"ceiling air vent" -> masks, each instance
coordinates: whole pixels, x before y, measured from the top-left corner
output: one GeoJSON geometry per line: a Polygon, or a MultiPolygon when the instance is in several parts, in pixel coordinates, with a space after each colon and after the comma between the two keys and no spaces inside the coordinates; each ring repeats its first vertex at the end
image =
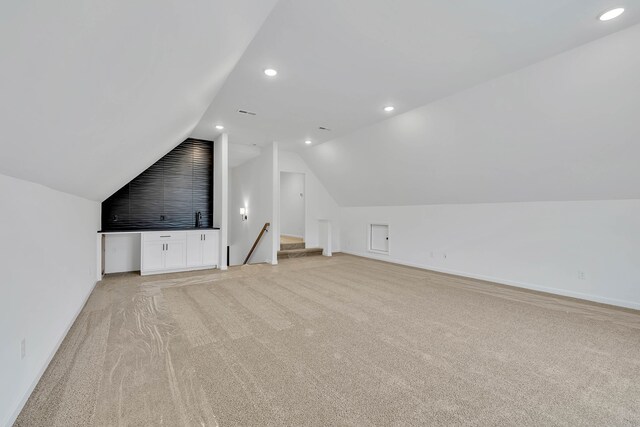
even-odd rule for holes
{"type": "Polygon", "coordinates": [[[254,112],[252,112],[244,110],[238,110],[239,113],[246,114],[254,116],[257,114],[254,112]]]}

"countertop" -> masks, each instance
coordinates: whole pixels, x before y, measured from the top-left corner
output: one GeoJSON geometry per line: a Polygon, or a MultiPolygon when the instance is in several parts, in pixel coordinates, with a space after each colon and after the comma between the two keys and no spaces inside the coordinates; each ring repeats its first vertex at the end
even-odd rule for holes
{"type": "Polygon", "coordinates": [[[167,232],[190,231],[206,231],[219,230],[219,227],[211,227],[207,228],[203,227],[194,227],[190,228],[170,229],[163,228],[151,229],[142,229],[120,230],[101,230],[97,232],[100,234],[129,234],[133,233],[154,232],[167,232]]]}

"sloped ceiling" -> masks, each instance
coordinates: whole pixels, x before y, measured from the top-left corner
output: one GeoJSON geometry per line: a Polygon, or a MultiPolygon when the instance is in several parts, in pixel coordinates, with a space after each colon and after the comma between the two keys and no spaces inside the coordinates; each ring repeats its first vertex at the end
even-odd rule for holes
{"type": "Polygon", "coordinates": [[[3,2],[0,11],[0,173],[43,184],[49,187],[97,201],[103,200],[187,137],[195,126],[275,4],[277,0],[219,0],[165,1],[146,0],[126,1],[80,0],[50,1],[22,0],[3,2]]]}
{"type": "Polygon", "coordinates": [[[301,152],[303,157],[341,206],[366,206],[569,200],[619,199],[640,198],[640,77],[640,24],[512,73],[301,152]]]}

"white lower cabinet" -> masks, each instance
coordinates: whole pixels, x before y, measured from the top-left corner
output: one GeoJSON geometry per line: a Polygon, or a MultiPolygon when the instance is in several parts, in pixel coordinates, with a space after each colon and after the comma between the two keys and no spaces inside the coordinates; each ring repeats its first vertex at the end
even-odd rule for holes
{"type": "Polygon", "coordinates": [[[216,229],[209,231],[192,231],[188,232],[187,241],[187,265],[190,267],[213,267],[217,266],[219,257],[219,233],[216,229]]]}
{"type": "Polygon", "coordinates": [[[219,230],[195,230],[191,231],[143,232],[141,242],[141,275],[183,271],[216,267],[219,262],[219,230]]]}
{"type": "Polygon", "coordinates": [[[220,235],[218,231],[214,231],[206,233],[204,237],[204,241],[202,247],[202,259],[203,265],[209,266],[213,265],[217,267],[219,263],[220,255],[219,253],[220,249],[220,235]]]}
{"type": "Polygon", "coordinates": [[[187,236],[186,232],[180,231],[168,231],[166,232],[143,232],[141,240],[141,274],[148,274],[159,273],[184,269],[187,265],[186,260],[186,242],[187,236]]]}

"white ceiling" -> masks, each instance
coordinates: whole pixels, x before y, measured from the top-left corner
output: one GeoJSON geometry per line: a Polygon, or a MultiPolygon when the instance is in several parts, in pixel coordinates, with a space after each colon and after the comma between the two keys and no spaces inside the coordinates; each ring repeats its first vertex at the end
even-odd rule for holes
{"type": "Polygon", "coordinates": [[[388,118],[381,108],[388,103],[397,106],[393,115],[402,113],[624,28],[640,21],[640,8],[635,0],[483,0],[398,0],[281,0],[254,39],[193,133],[196,137],[211,138],[215,136],[214,124],[223,122],[234,143],[261,145],[276,140],[285,148],[305,149],[303,141],[309,137],[315,144],[336,138],[388,118]],[[609,8],[620,5],[627,7],[627,12],[616,20],[604,23],[598,21],[596,16],[609,8]],[[276,78],[269,79],[261,73],[268,66],[280,71],[276,78]],[[238,114],[238,108],[256,112],[256,117],[238,114]],[[319,125],[331,128],[331,132],[318,130],[319,125]]]}
{"type": "Polygon", "coordinates": [[[123,1],[83,0],[46,1],[22,0],[3,2],[0,8],[0,173],[43,184],[53,188],[95,200],[103,200],[150,165],[189,135],[275,4],[277,0],[219,0],[165,1],[145,0],[123,1]]]}

